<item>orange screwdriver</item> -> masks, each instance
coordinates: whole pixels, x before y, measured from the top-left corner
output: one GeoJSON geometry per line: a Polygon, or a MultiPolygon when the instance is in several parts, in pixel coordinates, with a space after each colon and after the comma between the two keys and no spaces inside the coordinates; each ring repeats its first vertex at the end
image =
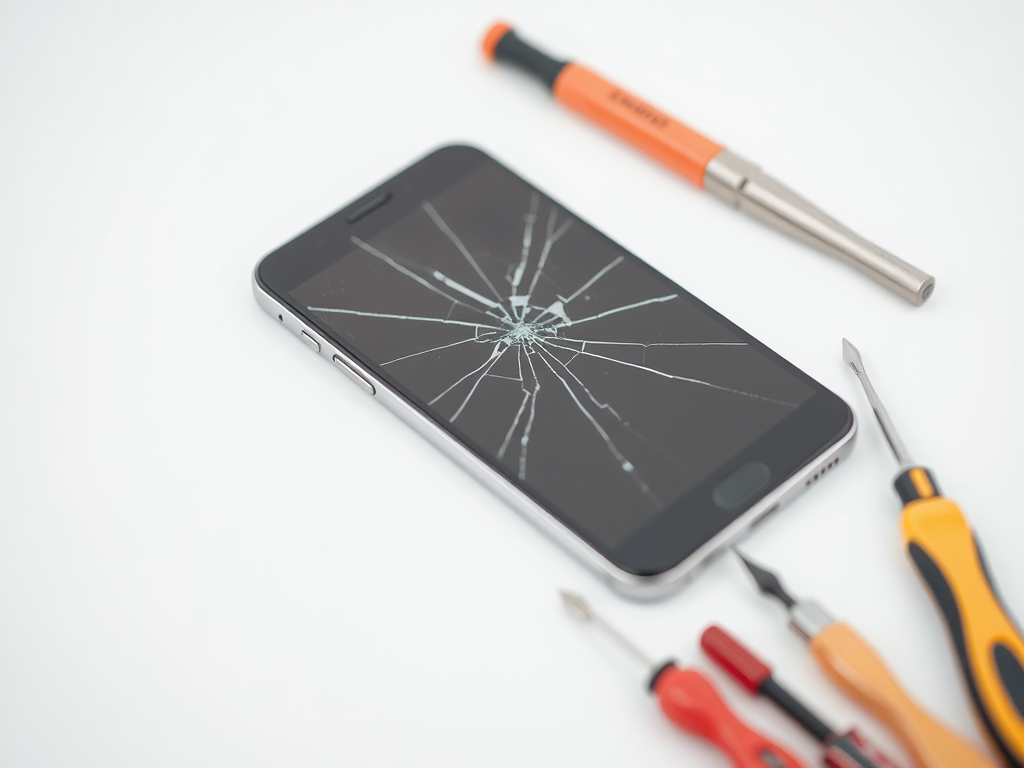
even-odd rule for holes
{"type": "Polygon", "coordinates": [[[785,605],[791,618],[791,625],[809,644],[811,652],[828,675],[844,690],[889,726],[910,752],[919,768],[995,768],[994,764],[978,749],[964,738],[936,720],[903,689],[877,651],[847,623],[834,619],[824,608],[811,601],[796,600],[788,594],[775,574],[755,564],[737,552],[751,574],[761,592],[777,599],[785,605]]]}
{"type": "Polygon", "coordinates": [[[487,58],[512,64],[539,78],[550,88],[556,100],[643,151],[699,187],[709,191],[739,210],[856,268],[880,284],[914,304],[921,305],[934,291],[934,278],[851,231],[745,159],[580,64],[553,59],[519,38],[509,25],[498,22],[486,34],[482,47],[487,58]]]}
{"type": "Polygon", "coordinates": [[[657,664],[592,610],[580,595],[562,591],[561,595],[566,609],[572,616],[596,628],[646,670],[650,675],[649,689],[655,694],[664,713],[677,726],[714,744],[729,757],[736,768],[804,768],[804,764],[772,740],[752,730],[736,716],[723,700],[710,680],[698,670],[678,667],[673,661],[657,664]]]}

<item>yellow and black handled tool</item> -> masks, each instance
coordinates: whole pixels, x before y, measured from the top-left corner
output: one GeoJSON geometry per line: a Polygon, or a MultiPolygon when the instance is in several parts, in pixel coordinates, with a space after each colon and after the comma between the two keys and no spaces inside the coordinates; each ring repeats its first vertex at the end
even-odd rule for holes
{"type": "Polygon", "coordinates": [[[902,529],[908,554],[933,597],[947,625],[976,714],[1000,756],[1013,768],[1024,768],[1024,637],[999,597],[973,532],[958,505],[940,495],[932,474],[911,460],[865,371],[858,349],[844,338],[843,355],[860,380],[886,438],[901,466],[894,485],[903,502],[902,529]]]}

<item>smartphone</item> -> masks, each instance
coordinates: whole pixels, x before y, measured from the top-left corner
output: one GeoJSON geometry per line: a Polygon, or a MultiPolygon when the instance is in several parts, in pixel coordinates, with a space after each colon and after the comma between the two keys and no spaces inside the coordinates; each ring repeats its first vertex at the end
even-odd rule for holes
{"type": "Polygon", "coordinates": [[[654,598],[671,592],[715,552],[738,541],[754,524],[802,492],[850,452],[855,431],[853,413],[844,401],[659,272],[483,152],[468,146],[447,146],[427,156],[262,259],[253,274],[256,301],[278,322],[342,371],[367,394],[389,408],[628,595],[654,598]]]}

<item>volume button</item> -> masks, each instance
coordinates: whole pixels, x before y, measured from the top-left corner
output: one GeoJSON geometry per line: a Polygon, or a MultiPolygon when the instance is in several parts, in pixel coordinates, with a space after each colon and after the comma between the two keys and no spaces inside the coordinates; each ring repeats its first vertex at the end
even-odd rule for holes
{"type": "Polygon", "coordinates": [[[303,342],[315,352],[319,353],[320,349],[320,343],[304,330],[302,330],[300,335],[303,342]]]}
{"type": "Polygon", "coordinates": [[[375,388],[372,382],[359,370],[355,366],[336,354],[333,357],[333,361],[338,368],[351,380],[370,396],[375,395],[375,388]]]}

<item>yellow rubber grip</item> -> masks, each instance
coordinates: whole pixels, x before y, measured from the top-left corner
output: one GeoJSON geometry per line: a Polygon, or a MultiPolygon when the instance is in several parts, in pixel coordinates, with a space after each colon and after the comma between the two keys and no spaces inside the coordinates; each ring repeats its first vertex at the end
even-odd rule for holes
{"type": "Polygon", "coordinates": [[[1024,639],[997,597],[966,519],[957,504],[939,495],[908,502],[902,516],[903,535],[910,556],[945,619],[975,711],[994,747],[1010,766],[1024,768],[1024,639]]]}
{"type": "Polygon", "coordinates": [[[835,622],[814,636],[810,642],[811,652],[830,677],[847,693],[884,722],[905,745],[919,768],[996,768],[995,764],[978,748],[931,716],[905,692],[873,647],[848,625],[842,622],[835,622]]]}

